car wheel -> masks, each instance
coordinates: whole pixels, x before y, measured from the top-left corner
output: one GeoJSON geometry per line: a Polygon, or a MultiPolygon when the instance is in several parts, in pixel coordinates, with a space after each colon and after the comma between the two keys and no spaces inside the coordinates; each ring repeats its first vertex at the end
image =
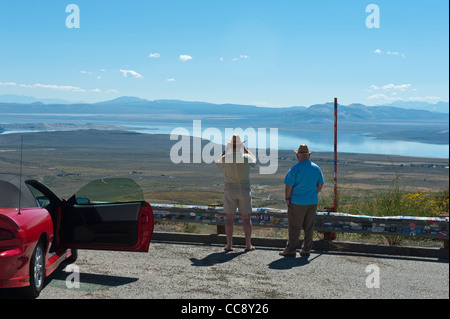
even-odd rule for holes
{"type": "Polygon", "coordinates": [[[30,266],[29,277],[30,285],[27,289],[26,293],[29,297],[36,298],[38,297],[40,293],[44,286],[45,274],[45,250],[44,245],[40,240],[35,248],[30,261],[30,266]]]}
{"type": "Polygon", "coordinates": [[[71,256],[66,260],[68,264],[72,263],[76,262],[76,261],[78,257],[78,250],[76,249],[71,249],[71,256]]]}

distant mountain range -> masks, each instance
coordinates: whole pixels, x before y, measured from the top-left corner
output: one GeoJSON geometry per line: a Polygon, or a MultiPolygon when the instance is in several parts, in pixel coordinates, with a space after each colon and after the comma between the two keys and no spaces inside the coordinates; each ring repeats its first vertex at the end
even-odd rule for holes
{"type": "MultiPolygon", "coordinates": [[[[332,130],[334,121],[334,103],[316,104],[308,107],[302,106],[295,106],[287,108],[271,108],[248,105],[226,104],[215,104],[203,102],[192,102],[176,100],[157,100],[151,101],[134,97],[124,97],[97,103],[75,103],[69,104],[63,103],[45,104],[41,102],[25,103],[0,102],[0,128],[2,122],[1,113],[52,115],[50,114],[81,114],[101,114],[103,120],[120,118],[124,123],[129,119],[131,123],[136,120],[170,123],[192,123],[192,120],[202,120],[202,124],[242,127],[275,127],[292,130],[307,130],[311,131],[324,130],[332,130]]],[[[448,143],[449,115],[448,117],[449,102],[442,102],[432,104],[417,102],[412,102],[408,104],[396,102],[395,105],[367,106],[362,104],[338,105],[338,127],[341,132],[350,132],[377,135],[381,137],[408,140],[416,140],[418,135],[428,142],[448,143]],[[425,108],[430,109],[434,107],[433,111],[421,109],[425,108]],[[444,110],[447,112],[438,112],[434,110],[444,110]]]]}
{"type": "MultiPolygon", "coordinates": [[[[135,97],[123,96],[112,100],[96,103],[88,103],[80,101],[75,102],[61,99],[49,98],[37,98],[30,96],[11,94],[0,95],[0,103],[6,103],[29,104],[33,103],[54,104],[66,104],[64,105],[73,104],[124,104],[139,104],[156,102],[158,101],[173,102],[169,100],[160,100],[152,101],[135,97]]],[[[443,102],[441,101],[434,104],[418,101],[396,101],[391,103],[380,105],[378,106],[392,106],[406,109],[425,110],[433,112],[445,113],[449,113],[449,102],[443,102]]]]}
{"type": "Polygon", "coordinates": [[[9,103],[19,103],[23,104],[39,102],[46,104],[64,104],[85,103],[80,101],[75,102],[61,99],[51,98],[45,98],[41,99],[30,96],[21,95],[15,94],[2,94],[4,95],[0,95],[0,102],[9,103]]]}
{"type": "Polygon", "coordinates": [[[396,101],[392,103],[388,105],[390,105],[406,109],[419,109],[426,110],[434,112],[447,113],[449,113],[449,102],[444,102],[440,101],[435,104],[431,104],[426,102],[414,101],[396,101]]]}

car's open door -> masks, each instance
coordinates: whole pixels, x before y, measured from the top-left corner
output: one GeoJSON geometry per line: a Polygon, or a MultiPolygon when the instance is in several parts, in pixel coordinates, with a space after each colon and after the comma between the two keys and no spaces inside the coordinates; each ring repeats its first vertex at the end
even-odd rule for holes
{"type": "Polygon", "coordinates": [[[106,178],[91,182],[80,190],[70,199],[63,206],[60,212],[60,239],[63,246],[67,248],[80,249],[107,250],[134,251],[148,252],[154,225],[152,208],[143,198],[142,190],[133,180],[121,178],[106,178]]]}

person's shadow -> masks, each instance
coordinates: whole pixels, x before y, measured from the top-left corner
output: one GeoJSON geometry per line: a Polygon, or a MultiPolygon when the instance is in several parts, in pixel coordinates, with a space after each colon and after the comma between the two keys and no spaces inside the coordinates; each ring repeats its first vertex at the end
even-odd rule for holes
{"type": "Polygon", "coordinates": [[[222,251],[224,252],[219,252],[213,253],[201,259],[194,258],[190,258],[191,263],[192,261],[192,266],[198,266],[202,267],[207,266],[212,266],[214,265],[228,262],[241,255],[246,253],[245,251],[239,252],[230,252],[222,251]]]}
{"type": "Polygon", "coordinates": [[[304,266],[310,263],[311,261],[320,256],[321,255],[318,255],[311,259],[307,258],[309,257],[304,257],[302,256],[298,258],[287,257],[283,257],[279,259],[272,262],[268,265],[270,269],[274,269],[283,270],[291,269],[295,267],[299,267],[304,266]]]}

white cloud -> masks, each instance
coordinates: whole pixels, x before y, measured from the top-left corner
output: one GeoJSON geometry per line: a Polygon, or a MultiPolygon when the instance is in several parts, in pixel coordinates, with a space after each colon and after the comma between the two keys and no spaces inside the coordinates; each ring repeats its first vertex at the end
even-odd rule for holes
{"type": "Polygon", "coordinates": [[[385,52],[387,53],[385,53],[381,50],[380,49],[376,49],[375,51],[374,49],[374,53],[381,55],[385,54],[388,55],[399,56],[403,58],[406,58],[406,55],[404,53],[397,51],[391,51],[389,50],[385,52]]]}
{"type": "Polygon", "coordinates": [[[378,100],[393,101],[404,100],[400,97],[390,97],[384,94],[375,94],[370,96],[366,99],[373,100],[378,100]]]}
{"type": "Polygon", "coordinates": [[[88,92],[93,90],[88,90],[78,87],[71,86],[65,85],[60,85],[46,84],[36,83],[31,85],[25,84],[20,84],[21,87],[32,88],[40,88],[58,90],[64,91],[79,92],[88,92]]]}
{"type": "Polygon", "coordinates": [[[181,61],[185,62],[193,59],[193,57],[188,55],[180,55],[179,58],[181,61]]]}
{"type": "Polygon", "coordinates": [[[160,54],[158,53],[150,53],[149,56],[149,58],[159,58],[160,56],[160,54]]]}
{"type": "Polygon", "coordinates": [[[0,82],[0,86],[14,86],[17,84],[14,82],[0,82]]]}
{"type": "Polygon", "coordinates": [[[20,84],[21,87],[30,88],[38,88],[56,90],[62,91],[77,92],[83,92],[104,93],[118,93],[116,90],[112,89],[105,91],[103,91],[97,88],[93,89],[86,89],[79,87],[72,86],[66,85],[43,84],[39,83],[36,83],[34,84],[20,84]]]}
{"type": "Polygon", "coordinates": [[[424,97],[412,97],[408,98],[408,100],[413,101],[421,101],[425,102],[432,101],[437,101],[441,100],[441,98],[436,96],[428,96],[424,97]]]}
{"type": "Polygon", "coordinates": [[[400,56],[404,58],[406,58],[405,54],[397,51],[387,51],[386,54],[389,55],[400,56]]]}
{"type": "Polygon", "coordinates": [[[238,57],[232,58],[232,61],[238,61],[240,59],[247,59],[251,58],[247,55],[240,55],[238,59],[238,57]]]}
{"type": "Polygon", "coordinates": [[[175,79],[173,78],[169,78],[164,81],[168,82],[175,82],[175,79]]]}
{"type": "Polygon", "coordinates": [[[372,100],[377,100],[390,102],[399,101],[411,101],[432,102],[436,102],[442,99],[441,98],[436,96],[417,97],[413,97],[405,98],[395,96],[395,95],[390,97],[385,94],[379,93],[380,94],[375,94],[368,97],[367,99],[372,100]]]}
{"type": "Polygon", "coordinates": [[[123,73],[121,74],[125,77],[127,77],[142,78],[144,77],[140,74],[132,70],[122,70],[122,69],[119,71],[123,73]]]}
{"type": "Polygon", "coordinates": [[[397,90],[404,91],[410,88],[411,86],[411,84],[402,84],[396,85],[392,83],[385,85],[380,87],[380,86],[375,85],[371,85],[370,88],[373,90],[382,90],[386,91],[393,90],[397,90]]]}

